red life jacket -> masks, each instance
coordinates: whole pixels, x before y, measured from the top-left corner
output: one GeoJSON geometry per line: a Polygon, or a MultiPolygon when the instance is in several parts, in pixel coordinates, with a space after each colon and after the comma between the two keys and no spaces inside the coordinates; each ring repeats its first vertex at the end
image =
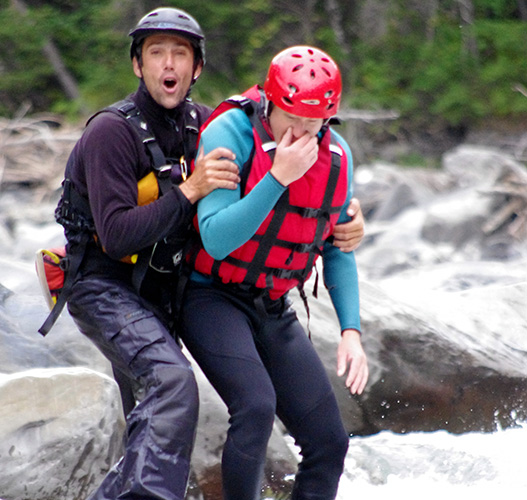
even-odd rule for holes
{"type": "MultiPolygon", "coordinates": [[[[271,298],[276,299],[294,287],[303,285],[310,275],[317,258],[321,254],[324,241],[331,236],[347,197],[348,183],[348,158],[327,127],[319,144],[319,155],[317,161],[302,178],[290,184],[252,238],[221,261],[214,260],[201,246],[190,258],[195,269],[201,273],[219,278],[224,283],[237,283],[268,289],[271,298]]],[[[254,150],[252,161],[247,162],[242,171],[242,196],[251,191],[271,168],[276,146],[268,134],[268,130],[261,120],[261,96],[258,87],[253,87],[241,96],[229,99],[218,108],[213,117],[235,106],[241,107],[247,114],[253,126],[254,150]]]]}

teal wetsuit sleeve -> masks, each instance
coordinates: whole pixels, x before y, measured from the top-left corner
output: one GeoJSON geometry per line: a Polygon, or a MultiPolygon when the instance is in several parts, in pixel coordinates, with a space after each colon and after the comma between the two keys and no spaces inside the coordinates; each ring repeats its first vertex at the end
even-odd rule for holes
{"type": "Polygon", "coordinates": [[[323,269],[324,281],[329,293],[340,324],[341,330],[350,329],[355,329],[360,331],[360,310],[358,276],[354,252],[345,253],[329,243],[325,243],[323,253],[323,269]]]}
{"type": "MultiPolygon", "coordinates": [[[[360,330],[360,310],[358,277],[355,256],[354,252],[346,253],[329,243],[325,243],[323,250],[323,272],[325,284],[328,290],[340,324],[341,330],[350,329],[360,330]]],[[[349,217],[346,212],[352,193],[353,165],[351,152],[349,147],[342,137],[333,131],[339,143],[344,150],[348,161],[348,195],[339,218],[338,222],[348,221],[349,217]]]]}
{"type": "MultiPolygon", "coordinates": [[[[271,174],[267,173],[262,180],[242,199],[239,186],[236,190],[217,189],[198,202],[198,221],[203,244],[207,252],[215,259],[222,259],[245,243],[251,238],[272,209],[286,188],[277,181],[271,174]]],[[[230,149],[236,156],[236,162],[241,171],[245,163],[249,160],[254,144],[252,128],[250,121],[242,110],[234,108],[218,116],[202,133],[198,151],[202,147],[205,154],[220,146],[230,149]]]]}
{"type": "Polygon", "coordinates": [[[353,194],[353,186],[352,182],[353,176],[353,159],[351,151],[349,146],[340,134],[339,134],[332,129],[331,130],[333,134],[344,151],[345,154],[348,161],[348,188],[347,197],[345,202],[344,207],[339,217],[338,223],[347,222],[351,219],[346,212],[353,194]]]}

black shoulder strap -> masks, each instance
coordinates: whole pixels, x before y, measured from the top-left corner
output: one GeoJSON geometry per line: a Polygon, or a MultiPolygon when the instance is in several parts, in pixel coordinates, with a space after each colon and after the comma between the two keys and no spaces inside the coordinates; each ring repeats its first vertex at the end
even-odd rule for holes
{"type": "MultiPolygon", "coordinates": [[[[128,99],[124,99],[113,104],[103,110],[117,113],[124,117],[138,134],[150,157],[153,170],[155,172],[160,194],[161,195],[165,194],[172,186],[170,175],[171,173],[172,165],[168,163],[155,137],[150,131],[147,123],[143,118],[137,105],[132,101],[128,99]]],[[[132,273],[132,284],[138,292],[148,269],[149,260],[151,252],[151,248],[147,248],[140,251],[132,273]]]]}
{"type": "Polygon", "coordinates": [[[181,172],[183,173],[183,179],[184,181],[189,170],[187,164],[191,162],[195,158],[197,151],[197,144],[200,127],[200,119],[199,114],[195,105],[190,99],[186,99],[185,120],[184,141],[183,145],[184,149],[184,154],[180,159],[181,172]]]}
{"type": "Polygon", "coordinates": [[[65,277],[63,287],[52,309],[44,322],[38,331],[43,336],[47,335],[59,317],[71,294],[72,286],[75,280],[84,257],[86,246],[90,238],[89,233],[85,232],[79,234],[78,246],[78,250],[69,254],[61,260],[61,267],[65,273],[65,277]]]}
{"type": "MultiPolygon", "coordinates": [[[[261,100],[257,102],[245,96],[237,95],[230,97],[226,102],[241,108],[250,120],[252,126],[256,131],[261,140],[264,151],[268,152],[272,160],[274,157],[274,151],[276,147],[276,143],[271,138],[262,123],[263,109],[262,104],[266,98],[260,89],[261,100]]],[[[255,151],[254,146],[249,157],[241,170],[240,181],[240,189],[243,196],[248,178],[250,173],[255,151]]]]}
{"type": "Polygon", "coordinates": [[[124,99],[115,103],[100,112],[106,111],[115,112],[124,117],[138,134],[146,149],[151,159],[152,167],[157,177],[160,193],[164,195],[171,187],[170,175],[172,166],[168,164],[166,158],[153,134],[150,131],[147,123],[143,118],[137,105],[132,101],[128,99],[124,99]]]}
{"type": "MultiPolygon", "coordinates": [[[[68,178],[64,180],[64,191],[56,215],[62,224],[70,227],[74,226],[77,230],[75,252],[69,253],[63,261],[65,268],[65,280],[64,285],[56,303],[39,331],[44,337],[50,331],[63,309],[70,295],[72,286],[84,257],[86,246],[91,237],[90,231],[85,224],[93,222],[87,201],[75,192],[68,178]]],[[[138,108],[134,102],[129,99],[124,99],[113,104],[91,116],[87,124],[96,116],[103,112],[112,112],[124,117],[138,134],[146,148],[151,160],[152,167],[156,175],[161,196],[171,188],[170,174],[172,166],[168,164],[164,155],[157,141],[149,129],[138,108]]],[[[138,291],[147,270],[150,252],[150,248],[139,253],[138,259],[133,271],[132,280],[138,291]]],[[[90,230],[95,232],[95,227],[90,230]]]]}

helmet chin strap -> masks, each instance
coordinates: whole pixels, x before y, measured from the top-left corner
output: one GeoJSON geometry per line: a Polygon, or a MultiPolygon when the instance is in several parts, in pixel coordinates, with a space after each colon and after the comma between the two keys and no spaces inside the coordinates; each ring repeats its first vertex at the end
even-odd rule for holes
{"type": "Polygon", "coordinates": [[[263,108],[263,112],[264,118],[269,124],[270,114],[272,110],[273,104],[262,92],[263,108]]]}

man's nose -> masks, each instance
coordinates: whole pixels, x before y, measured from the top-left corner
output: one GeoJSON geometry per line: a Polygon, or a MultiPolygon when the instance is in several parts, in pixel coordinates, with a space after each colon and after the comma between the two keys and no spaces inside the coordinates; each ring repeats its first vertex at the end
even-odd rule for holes
{"type": "Polygon", "coordinates": [[[169,69],[173,69],[174,67],[174,62],[175,58],[171,53],[167,53],[165,57],[165,68],[169,69]]]}
{"type": "Polygon", "coordinates": [[[300,138],[306,133],[307,129],[304,122],[301,120],[299,120],[294,123],[292,130],[294,140],[296,140],[300,138]]]}

